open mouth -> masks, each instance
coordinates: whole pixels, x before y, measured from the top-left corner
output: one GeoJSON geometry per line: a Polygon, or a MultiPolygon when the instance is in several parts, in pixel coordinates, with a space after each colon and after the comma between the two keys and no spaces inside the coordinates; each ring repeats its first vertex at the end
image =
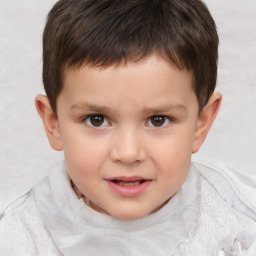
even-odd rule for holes
{"type": "Polygon", "coordinates": [[[110,180],[116,184],[120,185],[121,186],[137,186],[145,182],[146,182],[146,180],[142,180],[130,181],[126,181],[114,179],[115,180],[110,180]]]}
{"type": "Polygon", "coordinates": [[[129,197],[137,196],[143,193],[147,188],[150,184],[152,180],[143,178],[141,177],[133,176],[135,177],[115,177],[108,179],[107,180],[108,183],[111,189],[118,194],[122,196],[129,197]]]}

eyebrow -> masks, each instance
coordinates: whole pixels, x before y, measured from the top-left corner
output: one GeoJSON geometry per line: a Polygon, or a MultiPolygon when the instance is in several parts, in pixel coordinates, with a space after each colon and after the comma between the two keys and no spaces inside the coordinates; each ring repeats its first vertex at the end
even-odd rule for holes
{"type": "Polygon", "coordinates": [[[147,107],[143,109],[143,113],[144,113],[148,114],[146,113],[154,114],[163,113],[174,110],[181,110],[185,111],[187,108],[185,105],[181,104],[167,104],[169,105],[165,105],[157,107],[147,107]]]}
{"type": "Polygon", "coordinates": [[[99,112],[99,113],[104,111],[105,112],[113,112],[108,106],[104,106],[96,105],[88,103],[79,103],[72,105],[70,108],[71,110],[76,109],[82,110],[85,109],[88,111],[90,111],[99,112]]]}
{"type": "MultiPolygon", "coordinates": [[[[185,111],[187,108],[185,105],[181,104],[170,104],[161,106],[153,107],[145,107],[141,110],[145,114],[151,114],[164,113],[173,110],[181,110],[185,111]]],[[[108,106],[94,105],[96,104],[86,103],[76,103],[70,107],[71,110],[75,109],[82,110],[84,109],[88,111],[91,111],[99,113],[112,113],[116,110],[114,110],[108,106]]]]}

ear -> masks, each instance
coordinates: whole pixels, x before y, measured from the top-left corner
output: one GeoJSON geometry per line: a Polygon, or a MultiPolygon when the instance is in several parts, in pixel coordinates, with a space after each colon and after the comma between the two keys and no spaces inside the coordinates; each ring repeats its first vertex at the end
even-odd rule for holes
{"type": "Polygon", "coordinates": [[[35,103],[38,113],[40,116],[43,122],[46,133],[50,144],[52,148],[58,151],[60,151],[63,149],[62,146],[58,121],[50,105],[49,101],[47,97],[43,95],[37,95],[35,99],[35,103]]]}
{"type": "Polygon", "coordinates": [[[222,98],[222,95],[217,92],[212,94],[208,102],[203,109],[198,118],[197,121],[193,146],[192,153],[196,153],[200,148],[200,147],[206,138],[207,135],[218,113],[220,106],[222,98]]]}

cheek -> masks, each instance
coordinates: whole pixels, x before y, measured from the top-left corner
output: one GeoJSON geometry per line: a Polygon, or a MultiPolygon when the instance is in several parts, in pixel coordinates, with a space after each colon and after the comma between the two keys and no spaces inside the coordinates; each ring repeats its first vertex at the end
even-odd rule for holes
{"type": "Polygon", "coordinates": [[[87,176],[91,176],[99,171],[100,168],[104,161],[106,154],[107,150],[104,146],[104,143],[97,143],[97,140],[90,138],[90,136],[86,136],[82,134],[77,133],[72,136],[67,136],[63,138],[64,142],[63,145],[66,163],[69,171],[70,175],[87,176]]]}
{"type": "Polygon", "coordinates": [[[179,151],[179,150],[174,148],[170,150],[170,149],[166,152],[162,152],[162,154],[159,154],[158,159],[159,173],[169,178],[174,181],[183,180],[186,176],[190,168],[191,158],[190,154],[187,154],[187,153],[183,151],[179,151]]]}
{"type": "Polygon", "coordinates": [[[182,185],[187,175],[190,168],[191,160],[191,152],[192,142],[191,135],[188,133],[182,132],[184,133],[178,134],[176,136],[167,138],[159,143],[158,144],[154,143],[156,146],[150,148],[155,152],[151,154],[154,155],[153,160],[158,170],[159,175],[161,175],[168,181],[166,185],[168,185],[175,190],[182,185]]]}
{"type": "Polygon", "coordinates": [[[165,138],[160,141],[155,142],[153,141],[150,147],[152,151],[154,151],[153,155],[155,160],[164,165],[168,163],[172,165],[180,164],[182,165],[186,160],[190,160],[191,157],[192,145],[193,142],[190,134],[181,133],[181,135],[175,135],[168,137],[165,138]]]}

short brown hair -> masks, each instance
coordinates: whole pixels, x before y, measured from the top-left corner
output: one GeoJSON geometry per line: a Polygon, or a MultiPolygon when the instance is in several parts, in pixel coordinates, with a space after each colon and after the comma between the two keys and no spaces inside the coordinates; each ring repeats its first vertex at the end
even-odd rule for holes
{"type": "Polygon", "coordinates": [[[49,13],[43,36],[43,81],[45,90],[55,115],[57,116],[56,104],[57,98],[63,87],[63,68],[80,67],[87,64],[97,67],[105,67],[131,61],[135,62],[143,59],[154,53],[158,53],[180,69],[186,69],[192,71],[194,79],[193,85],[199,104],[200,111],[208,100],[216,85],[218,52],[218,36],[214,20],[206,6],[199,0],[60,0],[54,6],[49,13]]]}

